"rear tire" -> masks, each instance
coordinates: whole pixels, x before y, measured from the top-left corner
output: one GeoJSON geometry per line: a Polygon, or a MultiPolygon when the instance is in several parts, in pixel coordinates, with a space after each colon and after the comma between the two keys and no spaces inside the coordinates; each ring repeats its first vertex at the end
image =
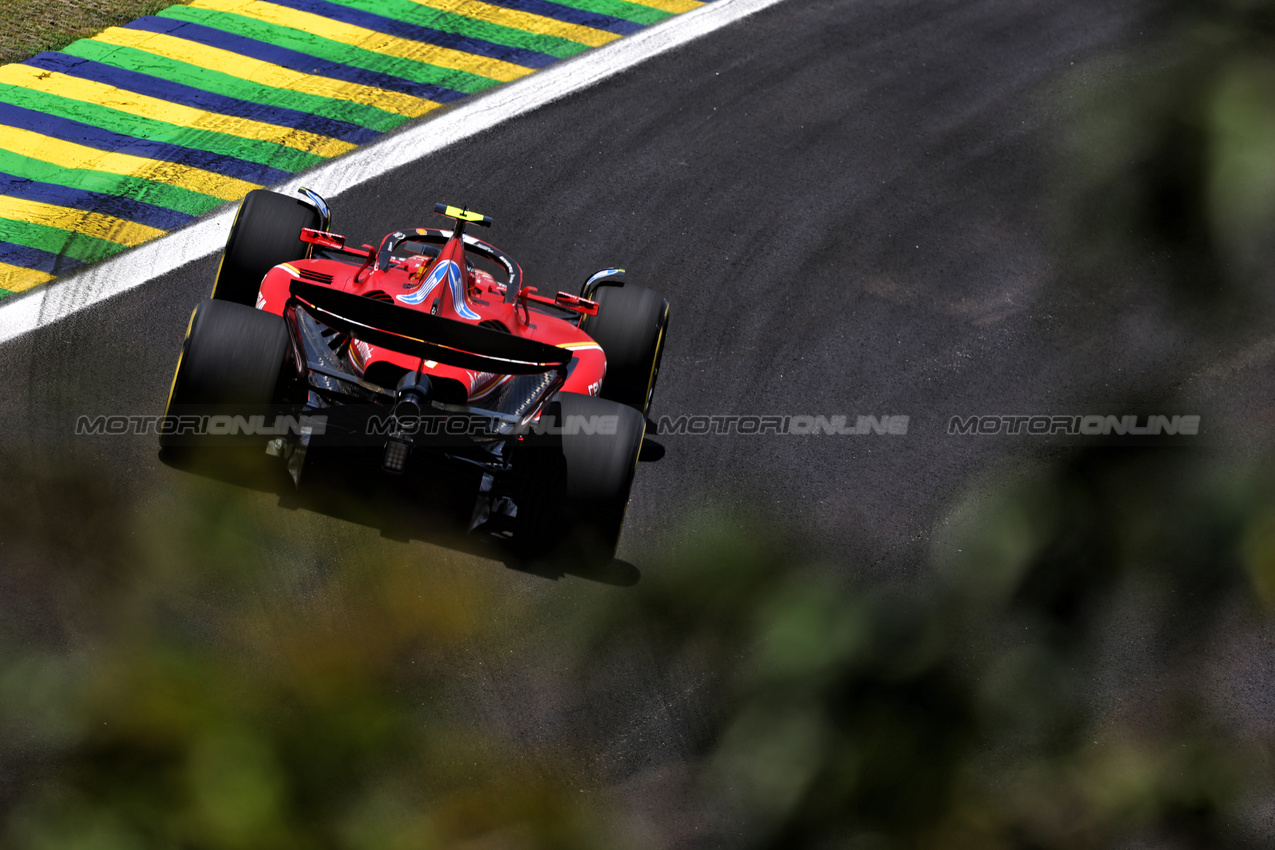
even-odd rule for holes
{"type": "Polygon", "coordinates": [[[566,433],[529,438],[530,444],[523,447],[523,498],[519,501],[518,552],[531,557],[553,552],[577,566],[600,566],[612,561],[619,541],[645,427],[644,417],[629,406],[581,394],[560,393],[544,412],[566,433]]]}
{"type": "MultiPolygon", "coordinates": [[[[182,417],[226,416],[263,416],[263,424],[270,425],[281,408],[278,402],[280,377],[290,344],[286,323],[282,317],[243,305],[205,299],[196,307],[181,352],[165,412],[166,422],[182,417]]],[[[188,428],[175,429],[170,425],[161,431],[160,445],[169,455],[180,456],[205,448],[265,444],[265,437],[233,434],[219,435],[199,434],[188,428]]]]}
{"type": "Polygon", "coordinates": [[[668,321],[669,303],[658,291],[631,284],[618,287],[604,286],[597,289],[594,297],[600,306],[596,316],[585,316],[580,328],[601,346],[606,356],[607,369],[600,394],[602,398],[630,406],[645,417],[649,412],[660,365],[668,321]]]}
{"type": "Polygon", "coordinates": [[[321,224],[320,214],[316,209],[300,199],[259,188],[249,193],[243,200],[227,241],[211,298],[254,307],[261,282],[267,272],[278,264],[306,257],[310,246],[299,239],[301,228],[319,228],[321,224]]]}

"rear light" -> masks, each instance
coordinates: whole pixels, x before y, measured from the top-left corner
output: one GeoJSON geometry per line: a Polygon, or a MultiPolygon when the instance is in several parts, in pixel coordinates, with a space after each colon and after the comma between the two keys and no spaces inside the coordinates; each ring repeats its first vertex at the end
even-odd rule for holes
{"type": "Polygon", "coordinates": [[[400,474],[404,471],[411,447],[408,442],[392,438],[385,443],[382,461],[382,466],[385,471],[396,474],[400,474]]]}

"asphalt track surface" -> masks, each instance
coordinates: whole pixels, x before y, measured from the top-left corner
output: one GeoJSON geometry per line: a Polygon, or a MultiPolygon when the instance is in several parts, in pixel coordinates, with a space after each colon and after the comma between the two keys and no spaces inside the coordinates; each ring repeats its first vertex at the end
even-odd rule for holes
{"type": "MultiPolygon", "coordinates": [[[[1178,336],[1149,289],[1131,281],[1099,299],[1063,288],[1051,227],[1050,164],[1061,122],[1060,86],[1086,59],[1137,41],[1140,23],[1124,3],[1031,0],[790,0],[680,50],[331,200],[335,227],[357,244],[404,226],[430,223],[433,202],[464,203],[495,217],[491,240],[519,259],[533,286],[572,290],[597,267],[624,266],[631,280],[664,289],[674,312],[654,414],[908,415],[904,436],[660,436],[639,469],[617,564],[604,576],[542,576],[514,570],[445,534],[397,534],[315,510],[285,510],[278,494],[243,489],[241,498],[287,516],[288,534],[322,540],[331,553],[413,551],[440,582],[477,571],[507,597],[586,607],[625,589],[695,533],[695,510],[712,502],[745,524],[761,516],[847,578],[912,582],[924,575],[932,535],[957,497],[990,466],[1047,454],[1047,440],[948,436],[951,415],[1102,412],[1138,388],[1154,390],[1193,343],[1178,336]]],[[[1,347],[0,410],[10,443],[40,458],[72,453],[92,459],[123,493],[182,499],[222,484],[167,467],[157,459],[154,437],[74,438],[75,415],[161,411],[188,314],[210,289],[217,261],[212,257],[1,347]]],[[[707,824],[678,806],[663,782],[687,756],[698,720],[694,683],[637,663],[618,676],[607,710],[564,717],[525,708],[529,683],[552,680],[554,646],[574,640],[547,624],[533,635],[506,633],[491,646],[475,646],[457,676],[456,712],[496,720],[529,748],[565,723],[587,723],[600,752],[596,783],[621,783],[672,845],[689,843],[707,824]],[[485,658],[512,654],[524,664],[521,678],[502,682],[475,673],[485,658]]],[[[1265,416],[1261,374],[1272,353],[1262,340],[1242,339],[1201,366],[1179,368],[1169,383],[1196,383],[1202,408],[1265,416]]],[[[261,559],[273,605],[289,605],[314,567],[281,546],[261,559]]]]}

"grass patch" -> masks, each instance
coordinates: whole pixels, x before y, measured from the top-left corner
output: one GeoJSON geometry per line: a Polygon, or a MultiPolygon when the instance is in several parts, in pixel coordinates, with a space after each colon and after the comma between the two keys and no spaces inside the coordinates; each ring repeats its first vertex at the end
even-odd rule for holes
{"type": "Polygon", "coordinates": [[[0,64],[20,62],[43,51],[59,49],[79,39],[92,37],[108,27],[123,25],[142,16],[154,14],[171,6],[184,4],[171,0],[0,0],[0,19],[4,24],[0,37],[0,64]]]}

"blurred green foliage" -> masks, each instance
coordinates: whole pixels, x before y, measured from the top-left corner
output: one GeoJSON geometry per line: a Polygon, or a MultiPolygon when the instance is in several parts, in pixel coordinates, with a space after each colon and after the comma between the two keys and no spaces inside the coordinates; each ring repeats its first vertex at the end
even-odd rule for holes
{"type": "Polygon", "coordinates": [[[1075,263],[1084,257],[1109,282],[1111,270],[1150,265],[1173,285],[1174,293],[1191,310],[1230,314],[1247,309],[1255,297],[1269,304],[1270,272],[1275,255],[1269,235],[1275,225],[1275,9],[1268,0],[1163,0],[1149,5],[1148,30],[1132,49],[1088,64],[1064,86],[1063,99],[1073,107],[1074,117],[1062,139],[1060,209],[1075,239],[1069,254],[1075,263]]]}
{"type": "MultiPolygon", "coordinates": [[[[1124,846],[1264,846],[1254,808],[1275,782],[1269,730],[1231,711],[1239,689],[1214,657],[1237,631],[1265,621],[1275,540],[1271,464],[1232,470],[1194,453],[1166,465],[1162,448],[1075,455],[1067,465],[988,473],[953,510],[932,541],[933,580],[925,586],[864,589],[799,556],[759,522],[742,535],[736,516],[689,517],[680,554],[598,606],[556,610],[494,598],[482,571],[460,572],[444,581],[411,558],[365,560],[293,538],[226,488],[202,489],[188,499],[130,503],[100,488],[91,467],[54,474],[11,464],[2,499],[6,593],[64,614],[65,635],[33,635],[11,625],[0,638],[0,727],[5,763],[6,845],[35,848],[202,848],[655,847],[659,839],[630,831],[622,797],[597,789],[611,777],[593,761],[590,742],[568,728],[535,745],[535,760],[491,718],[459,718],[447,694],[465,647],[493,640],[492,607],[520,629],[548,616],[557,632],[586,637],[556,657],[564,706],[589,708],[607,667],[635,654],[702,684],[693,698],[707,719],[687,785],[691,806],[727,822],[738,846],[887,848],[1124,846]],[[314,586],[287,605],[266,603],[262,562],[281,545],[315,561],[314,586]],[[95,526],[41,524],[52,517],[95,517],[95,526]]],[[[513,666],[487,674],[516,682],[513,666]]]]}
{"type": "Polygon", "coordinates": [[[486,602],[480,583],[462,578],[440,593],[406,551],[398,561],[369,563],[326,552],[319,542],[278,538],[279,531],[225,487],[187,500],[129,503],[104,489],[92,467],[53,473],[9,462],[2,508],[6,592],[27,592],[32,623],[64,618],[70,634],[34,636],[10,625],[0,637],[0,722],[9,772],[29,758],[34,781],[8,793],[7,845],[34,848],[237,847],[449,847],[468,837],[506,830],[532,846],[592,846],[590,819],[565,788],[525,773],[516,755],[464,728],[449,728],[439,704],[460,643],[476,638],[486,602]],[[262,557],[280,544],[309,555],[319,567],[315,606],[262,607],[262,557]]]}

